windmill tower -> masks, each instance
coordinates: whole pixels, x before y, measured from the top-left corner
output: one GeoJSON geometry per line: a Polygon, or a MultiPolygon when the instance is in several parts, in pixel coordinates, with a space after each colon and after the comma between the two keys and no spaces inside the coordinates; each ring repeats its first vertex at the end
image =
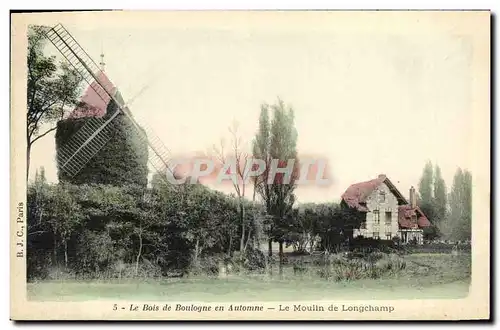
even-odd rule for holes
{"type": "Polygon", "coordinates": [[[56,137],[57,160],[60,179],[76,183],[103,183],[120,185],[129,183],[143,185],[147,185],[147,163],[151,164],[154,170],[166,180],[168,175],[173,175],[169,162],[170,154],[168,150],[149,127],[146,123],[139,123],[133,115],[121,96],[118,90],[105,74],[103,56],[101,58],[101,68],[96,64],[79,44],[62,25],[58,24],[45,32],[48,39],[89,85],[82,101],[68,119],[58,122],[56,137]],[[90,118],[83,114],[93,114],[90,118]]]}

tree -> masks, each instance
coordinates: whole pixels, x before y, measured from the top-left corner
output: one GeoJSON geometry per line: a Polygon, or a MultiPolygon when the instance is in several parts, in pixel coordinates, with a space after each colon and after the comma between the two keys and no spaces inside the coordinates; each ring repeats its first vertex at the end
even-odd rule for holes
{"type": "Polygon", "coordinates": [[[28,32],[28,45],[27,66],[28,70],[27,85],[27,170],[26,177],[28,180],[31,149],[34,143],[57,128],[53,123],[58,120],[62,119],[68,107],[76,104],[80,93],[80,84],[82,80],[78,73],[67,64],[62,62],[58,65],[54,56],[49,57],[44,54],[44,50],[47,40],[44,32],[46,28],[41,26],[31,26],[28,32]],[[46,124],[50,126],[42,131],[42,128],[46,124]]]}
{"type": "Polygon", "coordinates": [[[43,231],[37,231],[37,226],[41,225],[44,214],[46,210],[47,198],[47,194],[49,190],[49,186],[46,179],[44,166],[35,172],[35,178],[33,184],[28,186],[28,209],[29,215],[28,219],[32,219],[34,221],[28,222],[28,235],[31,235],[43,233],[43,231]]]}
{"type": "MultiPolygon", "coordinates": [[[[266,103],[261,106],[261,111],[259,119],[259,128],[257,133],[253,142],[253,157],[260,160],[264,163],[264,170],[261,175],[253,177],[254,189],[254,202],[255,200],[255,193],[260,195],[265,205],[265,210],[268,216],[271,208],[271,191],[270,186],[267,182],[271,161],[270,151],[271,141],[271,126],[269,118],[269,107],[266,103]]],[[[266,232],[268,237],[268,253],[270,257],[272,254],[272,234],[273,224],[268,217],[264,217],[264,226],[267,228],[266,232]]]]}
{"type": "Polygon", "coordinates": [[[27,275],[30,279],[38,276],[43,277],[47,276],[48,265],[52,259],[53,252],[52,243],[53,243],[52,232],[47,222],[48,203],[51,187],[46,181],[44,168],[43,167],[36,171],[35,180],[28,185],[27,190],[27,275]]]}
{"type": "MultiPolygon", "coordinates": [[[[234,121],[232,125],[229,129],[231,136],[231,144],[230,159],[227,158],[224,149],[224,141],[222,140],[219,149],[214,146],[214,150],[218,159],[224,167],[228,174],[233,175],[232,184],[237,196],[237,201],[238,205],[241,230],[240,243],[240,256],[243,258],[246,246],[247,246],[246,235],[246,208],[245,197],[247,181],[246,173],[247,165],[251,161],[249,158],[249,154],[243,150],[242,141],[241,137],[238,134],[238,123],[234,121]]],[[[250,240],[250,231],[248,234],[248,240],[250,240]]]]}
{"type": "Polygon", "coordinates": [[[319,227],[320,219],[317,213],[317,205],[312,203],[306,203],[298,206],[294,211],[294,221],[292,231],[291,229],[287,236],[287,243],[293,245],[295,251],[302,252],[308,251],[311,253],[316,245],[318,236],[320,233],[319,227]]]}
{"type": "Polygon", "coordinates": [[[447,211],[447,198],[446,185],[444,180],[442,177],[440,167],[436,164],[434,174],[434,201],[433,206],[434,218],[435,224],[437,225],[445,219],[447,211]]]}
{"type": "MultiPolygon", "coordinates": [[[[424,167],[423,172],[421,178],[419,182],[419,198],[417,199],[418,205],[425,215],[429,218],[432,223],[435,223],[434,200],[433,191],[434,193],[434,186],[433,182],[434,180],[432,163],[429,160],[424,167]]],[[[424,229],[424,235],[426,239],[431,239],[437,236],[437,226],[432,226],[432,227],[424,229]]]]}
{"type": "Polygon", "coordinates": [[[458,168],[454,176],[449,198],[450,202],[450,213],[448,221],[448,226],[450,229],[450,237],[454,240],[470,240],[471,236],[472,199],[472,176],[469,171],[458,168]]]}
{"type": "Polygon", "coordinates": [[[65,267],[68,267],[68,242],[75,231],[81,224],[84,218],[80,205],[77,202],[74,197],[75,194],[71,191],[71,187],[64,184],[59,184],[54,186],[53,192],[48,203],[48,221],[52,229],[54,236],[54,260],[57,260],[57,250],[60,245],[63,246],[64,252],[64,261],[65,267]]]}
{"type": "Polygon", "coordinates": [[[423,206],[427,206],[432,205],[433,193],[433,167],[431,162],[429,160],[424,167],[422,175],[418,185],[419,191],[420,201],[423,206]]]}
{"type": "Polygon", "coordinates": [[[267,212],[273,219],[269,232],[269,254],[272,254],[271,244],[273,240],[279,242],[280,256],[280,265],[283,258],[283,245],[287,231],[291,228],[290,216],[295,199],[294,191],[296,179],[298,178],[298,160],[296,148],[298,134],[294,126],[294,116],[293,109],[286,107],[283,101],[279,99],[277,103],[271,106],[273,118],[270,126],[269,123],[267,105],[262,106],[259,126],[259,130],[254,141],[254,157],[266,163],[266,169],[262,175],[256,179],[256,190],[265,202],[267,212]],[[287,173],[273,173],[269,170],[274,164],[279,168],[288,168],[287,173]]]}

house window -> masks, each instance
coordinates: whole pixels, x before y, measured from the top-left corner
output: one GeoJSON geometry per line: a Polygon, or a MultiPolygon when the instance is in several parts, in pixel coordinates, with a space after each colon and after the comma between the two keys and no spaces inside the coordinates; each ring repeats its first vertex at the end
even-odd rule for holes
{"type": "Polygon", "coordinates": [[[380,232],[373,232],[373,238],[375,239],[379,239],[380,238],[379,233],[380,232]]]}
{"type": "Polygon", "coordinates": [[[374,210],[373,212],[373,216],[374,222],[375,224],[379,224],[380,222],[380,215],[379,210],[374,210]]]}
{"type": "Polygon", "coordinates": [[[362,229],[366,229],[366,221],[362,221],[361,224],[360,228],[362,229]]]}
{"type": "Polygon", "coordinates": [[[379,201],[380,203],[384,203],[385,201],[385,192],[381,191],[379,195],[379,201]]]}
{"type": "Polygon", "coordinates": [[[392,233],[390,232],[386,232],[386,238],[387,240],[391,240],[392,238],[392,233]]]}
{"type": "Polygon", "coordinates": [[[385,224],[387,225],[391,225],[392,221],[392,212],[388,211],[386,211],[385,214],[385,224]]]}

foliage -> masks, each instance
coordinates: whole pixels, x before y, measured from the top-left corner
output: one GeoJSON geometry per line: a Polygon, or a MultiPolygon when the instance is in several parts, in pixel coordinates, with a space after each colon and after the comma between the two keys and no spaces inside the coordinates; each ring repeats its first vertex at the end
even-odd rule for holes
{"type": "MultiPolygon", "coordinates": [[[[233,121],[233,125],[228,129],[231,134],[231,149],[228,156],[224,149],[224,140],[221,141],[220,149],[214,148],[217,157],[223,166],[224,173],[231,175],[231,179],[234,190],[236,194],[236,200],[238,205],[240,224],[240,229],[241,233],[239,250],[244,251],[249,242],[250,235],[246,233],[252,229],[248,228],[246,203],[248,204],[245,198],[247,183],[247,167],[251,164],[249,154],[243,149],[242,140],[238,132],[238,123],[233,121]]],[[[253,214],[251,220],[256,221],[256,214],[253,214]]],[[[255,200],[255,191],[254,193],[254,202],[255,200]]]]}
{"type": "MultiPolygon", "coordinates": [[[[185,185],[174,191],[167,185],[158,185],[150,189],[135,185],[119,187],[100,184],[73,185],[68,183],[47,184],[42,171],[28,189],[28,271],[30,278],[47,278],[51,269],[62,269],[82,278],[139,276],[148,268],[147,273],[169,275],[186,273],[191,265],[198,263],[200,259],[215,254],[230,254],[239,248],[238,239],[241,234],[238,224],[238,205],[233,197],[209,189],[201,185],[185,185]]],[[[250,224],[252,215],[248,214],[246,223],[250,224]]],[[[250,210],[254,207],[250,202],[246,207],[250,210]]]]}
{"type": "Polygon", "coordinates": [[[450,239],[456,241],[470,240],[471,235],[472,181],[472,177],[469,171],[458,168],[454,176],[450,193],[447,196],[447,191],[445,183],[438,165],[433,169],[432,164],[429,162],[425,165],[419,187],[420,198],[419,205],[422,210],[430,220],[433,225],[432,227],[424,229],[424,235],[427,240],[434,240],[440,236],[445,239],[450,239]]]}
{"type": "MultiPolygon", "coordinates": [[[[286,107],[281,99],[275,104],[270,106],[265,104],[261,106],[261,112],[259,122],[259,129],[254,140],[253,147],[254,158],[261,160],[265,165],[265,171],[259,176],[255,178],[255,189],[264,202],[267,214],[271,217],[272,221],[267,228],[267,233],[270,242],[275,241],[279,242],[281,251],[288,231],[291,226],[290,222],[293,217],[291,213],[295,200],[294,189],[299,167],[296,148],[298,135],[294,125],[294,116],[293,109],[286,107]],[[274,173],[270,170],[273,164],[279,168],[289,168],[288,173],[274,173]],[[273,116],[272,120],[269,119],[269,110],[272,110],[273,116]]],[[[269,250],[269,256],[273,252],[269,250]]]]}
{"type": "Polygon", "coordinates": [[[457,241],[471,240],[472,200],[472,176],[469,171],[458,168],[453,178],[453,182],[449,196],[450,212],[445,224],[443,224],[442,229],[445,234],[445,238],[457,241]]]}
{"type": "Polygon", "coordinates": [[[254,246],[249,246],[244,252],[243,266],[248,270],[253,271],[259,271],[263,270],[266,266],[266,260],[265,256],[261,250],[253,247],[254,246]]]}
{"type": "Polygon", "coordinates": [[[434,221],[435,216],[434,207],[433,184],[434,180],[433,175],[433,167],[431,162],[427,162],[424,167],[422,175],[419,184],[419,198],[418,203],[420,208],[429,220],[434,221]]]}
{"type": "Polygon", "coordinates": [[[433,193],[434,199],[434,209],[435,223],[438,224],[443,221],[444,221],[447,215],[447,191],[445,182],[442,177],[440,167],[436,164],[434,172],[434,189],[433,193]]]}
{"type": "Polygon", "coordinates": [[[433,226],[424,228],[424,238],[427,240],[433,240],[442,235],[440,231],[443,227],[443,223],[448,216],[448,211],[447,190],[445,182],[442,176],[440,167],[436,164],[434,169],[431,162],[426,162],[419,185],[419,191],[420,199],[417,201],[420,208],[431,222],[433,226]]]}
{"type": "MultiPolygon", "coordinates": [[[[70,176],[66,172],[59,170],[58,174],[59,180],[79,184],[92,183],[117,186],[126,185],[139,185],[145,187],[147,184],[148,168],[147,164],[148,160],[148,148],[147,141],[141,137],[139,132],[133,127],[131,122],[123,115],[118,115],[112,122],[113,128],[111,138],[83,168],[74,176],[70,176]]],[[[92,118],[74,118],[59,121],[57,125],[56,138],[56,147],[57,153],[71,139],[73,135],[92,118]]],[[[113,101],[108,104],[107,115],[108,116],[118,110],[113,101]]],[[[63,164],[58,163],[58,169],[63,164]]]]}
{"type": "Polygon", "coordinates": [[[427,162],[424,167],[422,175],[419,184],[419,194],[421,201],[422,205],[430,204],[432,203],[433,193],[433,167],[431,162],[427,162]]]}
{"type": "Polygon", "coordinates": [[[391,253],[401,250],[402,246],[399,243],[399,238],[395,237],[391,240],[384,240],[369,238],[358,236],[352,240],[351,245],[351,250],[356,253],[370,253],[376,251],[376,252],[391,253]]]}
{"type": "Polygon", "coordinates": [[[406,262],[400,257],[395,254],[373,253],[365,254],[360,257],[349,254],[336,254],[330,255],[325,265],[318,270],[319,275],[324,278],[335,281],[352,281],[364,278],[369,278],[376,279],[385,276],[398,274],[406,268],[406,262]]]}
{"type": "Polygon", "coordinates": [[[307,203],[298,206],[294,211],[291,218],[288,222],[289,226],[287,232],[285,242],[294,247],[294,251],[298,253],[311,253],[316,249],[332,251],[339,251],[343,245],[352,245],[354,229],[359,229],[363,220],[363,214],[353,209],[341,206],[334,203],[323,203],[319,204],[311,203],[307,203]]]}
{"type": "Polygon", "coordinates": [[[56,127],[51,125],[56,121],[62,119],[66,112],[77,103],[81,90],[81,83],[82,79],[77,72],[65,62],[57,63],[54,56],[49,57],[43,54],[47,41],[44,31],[47,27],[39,26],[30,26],[28,30],[28,39],[27,66],[28,70],[27,81],[27,165],[29,170],[29,164],[31,148],[35,142],[55,129],[56,127]]]}

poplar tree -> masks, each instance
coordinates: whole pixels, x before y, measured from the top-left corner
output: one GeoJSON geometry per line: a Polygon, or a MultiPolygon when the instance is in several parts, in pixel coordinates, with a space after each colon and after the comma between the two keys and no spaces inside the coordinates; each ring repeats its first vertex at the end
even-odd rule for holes
{"type": "Polygon", "coordinates": [[[434,174],[434,211],[433,209],[436,224],[442,222],[446,218],[447,208],[447,200],[446,185],[441,173],[440,167],[436,164],[434,174]]]}
{"type": "Polygon", "coordinates": [[[426,216],[432,221],[434,217],[433,202],[433,167],[431,162],[429,160],[424,167],[422,175],[418,186],[419,192],[419,206],[426,216]]]}
{"type": "Polygon", "coordinates": [[[450,235],[453,240],[469,240],[471,236],[472,200],[472,176],[469,171],[458,168],[453,179],[453,183],[449,197],[450,203],[450,213],[448,221],[448,225],[450,229],[450,235]]]}
{"type": "Polygon", "coordinates": [[[253,148],[254,158],[262,160],[266,166],[264,171],[260,176],[256,177],[254,182],[256,191],[263,200],[270,219],[267,224],[269,255],[272,255],[272,240],[277,241],[280,245],[280,260],[282,259],[284,238],[288,228],[287,224],[295,199],[294,190],[298,172],[298,163],[296,147],[298,135],[294,125],[294,116],[293,109],[286,106],[282,100],[278,100],[276,104],[270,106],[266,104],[261,106],[261,112],[259,120],[259,129],[255,137],[253,144],[253,148]],[[278,165],[281,169],[288,166],[290,161],[294,161],[293,169],[288,182],[284,183],[285,176],[282,174],[276,174],[273,181],[268,181],[272,159],[278,160],[278,165]],[[269,110],[271,110],[273,115],[272,122],[269,118],[269,110]]]}

